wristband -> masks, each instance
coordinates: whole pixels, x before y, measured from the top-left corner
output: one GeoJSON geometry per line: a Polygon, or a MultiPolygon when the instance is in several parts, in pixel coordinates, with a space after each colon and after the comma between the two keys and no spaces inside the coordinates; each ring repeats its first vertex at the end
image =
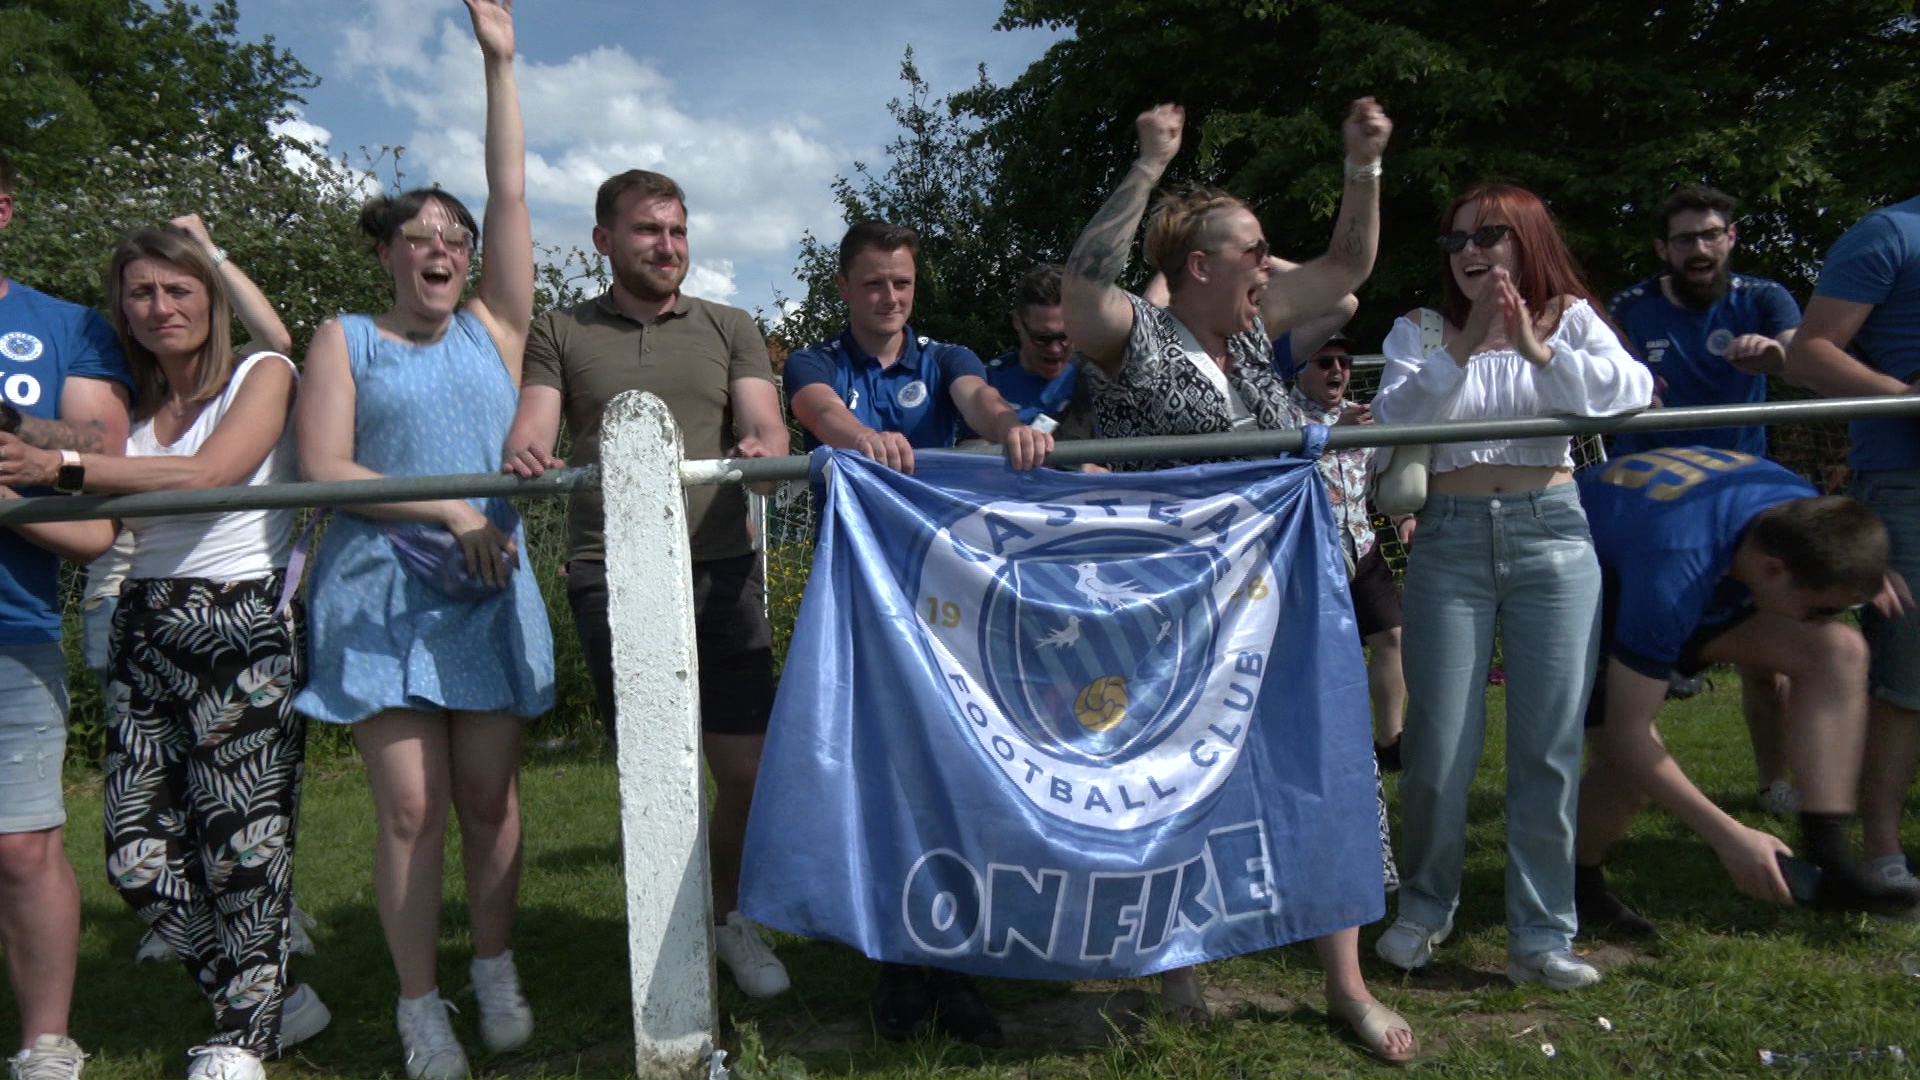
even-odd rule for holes
{"type": "Polygon", "coordinates": [[[1344,163],[1344,176],[1347,181],[1369,182],[1378,180],[1382,175],[1383,163],[1380,159],[1366,165],[1357,166],[1349,160],[1344,163]]]}
{"type": "Polygon", "coordinates": [[[216,246],[211,248],[209,255],[212,265],[217,267],[226,262],[228,257],[224,250],[216,246]]]}

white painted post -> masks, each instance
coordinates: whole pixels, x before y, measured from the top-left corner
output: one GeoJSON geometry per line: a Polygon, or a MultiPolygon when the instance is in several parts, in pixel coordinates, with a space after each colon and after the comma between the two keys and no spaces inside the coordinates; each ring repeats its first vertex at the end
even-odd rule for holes
{"type": "Polygon", "coordinates": [[[653,395],[629,392],[610,402],[603,419],[602,464],[607,573],[618,735],[618,762],[637,1069],[642,1077],[702,1076],[717,1026],[710,894],[689,538],[680,477],[682,438],[666,405],[653,395]]]}

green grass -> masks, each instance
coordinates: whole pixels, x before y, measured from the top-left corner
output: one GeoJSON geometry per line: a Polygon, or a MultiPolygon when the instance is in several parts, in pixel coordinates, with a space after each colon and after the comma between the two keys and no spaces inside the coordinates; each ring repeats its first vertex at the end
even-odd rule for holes
{"type": "MultiPolygon", "coordinates": [[[[1646,814],[1612,863],[1616,888],[1664,927],[1664,937],[1649,949],[1594,948],[1589,955],[1608,975],[1599,987],[1569,996],[1505,983],[1499,761],[1491,754],[1475,789],[1464,902],[1455,935],[1421,974],[1403,977],[1370,956],[1380,925],[1362,931],[1374,991],[1411,1020],[1426,1050],[1413,1073],[1446,1076],[1751,1075],[1763,1072],[1755,1052],[1897,1044],[1920,1053],[1920,979],[1904,974],[1901,960],[1920,956],[1920,929],[1767,907],[1737,896],[1709,850],[1667,816],[1646,814]]],[[[1399,1076],[1326,1031],[1317,962],[1304,944],[1209,965],[1205,974],[1222,1019],[1194,1030],[1134,1017],[1148,984],[985,983],[985,996],[1004,1014],[1011,1046],[995,1053],[938,1040],[899,1046],[876,1041],[864,1013],[873,966],[845,949],[786,938],[779,945],[796,987],[778,1000],[748,1001],[722,976],[723,1039],[746,1076],[1399,1076]]],[[[634,1075],[614,769],[604,757],[534,752],[524,768],[526,871],[516,952],[540,1025],[524,1053],[485,1055],[474,1032],[457,849],[449,849],[441,987],[465,1012],[455,1018],[480,1076],[634,1075]]],[[[370,894],[373,817],[362,770],[349,754],[329,750],[310,766],[299,839],[299,901],[320,920],[318,957],[296,961],[295,975],[319,989],[336,1016],[332,1028],[268,1071],[275,1076],[381,1076],[401,1070],[392,1023],[393,978],[370,894]]],[[[69,789],[69,850],[82,880],[85,925],[73,1030],[93,1055],[89,1076],[181,1075],[185,1050],[208,1032],[205,1006],[178,965],[132,965],[139,926],[103,880],[98,781],[76,772],[69,789]]],[[[1750,823],[1792,835],[1758,811],[1735,678],[1720,674],[1715,692],[1669,707],[1663,729],[1678,758],[1709,794],[1750,823]]],[[[1807,1075],[1913,1075],[1913,1066],[1878,1063],[1829,1067],[1807,1075]]],[[[1488,744],[1501,745],[1497,719],[1488,744]]]]}

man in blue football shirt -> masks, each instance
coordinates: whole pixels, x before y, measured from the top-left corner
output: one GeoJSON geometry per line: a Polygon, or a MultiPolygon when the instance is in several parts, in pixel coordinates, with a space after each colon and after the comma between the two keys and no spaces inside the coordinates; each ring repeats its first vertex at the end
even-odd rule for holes
{"type": "MultiPolygon", "coordinates": [[[[85,1055],[67,1033],[79,945],[80,901],[77,881],[64,849],[63,761],[67,730],[66,662],[61,648],[60,559],[91,561],[111,546],[115,530],[106,520],[14,526],[0,530],[0,941],[20,1017],[21,1049],[8,1060],[14,1076],[78,1077],[85,1055]]],[[[124,447],[132,381],[111,327],[93,310],[53,298],[0,275],[0,429],[42,449],[120,453],[124,447]]],[[[0,154],[0,230],[9,225],[15,211],[11,164],[0,154]]],[[[77,491],[85,478],[73,453],[60,471],[60,490],[77,491]]],[[[51,493],[0,487],[0,500],[51,493]]]]}
{"type": "Polygon", "coordinates": [[[1645,935],[1653,926],[1609,893],[1600,864],[1650,797],[1709,841],[1741,893],[1785,904],[1793,898],[1780,861],[1791,853],[1779,839],[1738,822],[1703,795],[1668,754],[1653,724],[1671,674],[1721,662],[1748,665],[1784,676],[1790,686],[1785,726],[1788,757],[1802,793],[1801,851],[1821,873],[1808,902],[1823,909],[1903,912],[1920,902],[1920,889],[1889,884],[1854,861],[1847,832],[1854,814],[1865,737],[1867,652],[1860,632],[1834,616],[1868,602],[1894,612],[1912,600],[1888,570],[1886,529],[1870,508],[1846,496],[1818,497],[1811,485],[1777,464],[1731,450],[1699,447],[1649,450],[1583,472],[1579,488],[1606,583],[1605,661],[1589,715],[1590,767],[1581,785],[1576,853],[1576,902],[1582,929],[1645,935]]]}
{"type": "MultiPolygon", "coordinates": [[[[1054,445],[1051,434],[1022,422],[1019,411],[988,383],[981,362],[972,350],[916,336],[909,325],[916,281],[917,234],[911,228],[869,220],[852,226],[841,243],[835,284],[849,311],[849,326],[838,338],[794,352],[785,363],[784,380],[792,415],[803,425],[807,450],[823,445],[858,451],[888,467],[911,473],[914,450],[954,446],[961,424],[1004,447],[1014,469],[1031,469],[1041,464],[1054,445]]],[[[910,1039],[936,1028],[959,1040],[995,1047],[1003,1043],[1001,1027],[964,973],[885,962],[871,1006],[879,1034],[891,1040],[910,1039]]]]}
{"type": "Polygon", "coordinates": [[[1093,437],[1090,396],[1082,379],[1061,308],[1061,266],[1046,262],[1035,267],[1023,276],[1014,293],[1011,317],[1020,346],[986,363],[986,380],[1018,411],[1020,422],[1047,430],[1060,439],[1084,439],[1093,437]]]}
{"type": "MultiPolygon", "coordinates": [[[[1767,376],[1778,374],[1802,313],[1788,290],[1775,281],[1729,271],[1730,258],[1738,242],[1734,197],[1707,186],[1679,188],[1666,198],[1653,219],[1653,247],[1662,271],[1614,295],[1608,310],[1630,351],[1655,373],[1660,403],[1677,407],[1759,403],[1767,398],[1767,376]]],[[[1782,745],[1780,688],[1756,672],[1742,670],[1742,696],[1764,807],[1779,816],[1791,816],[1798,808],[1782,745]]],[[[1617,457],[1679,441],[1764,456],[1768,445],[1764,425],[1671,432],[1627,433],[1613,437],[1611,451],[1617,457]]],[[[1698,690],[1699,678],[1677,682],[1674,696],[1687,697],[1698,690]]]]}
{"type": "MultiPolygon", "coordinates": [[[[1824,266],[1804,324],[1788,356],[1788,376],[1826,396],[1912,395],[1920,385],[1920,197],[1869,213],[1834,244],[1824,266]]],[[[1862,624],[1872,648],[1870,747],[1861,800],[1868,855],[1888,881],[1914,882],[1900,845],[1900,826],[1907,791],[1920,767],[1920,613],[1863,612],[1862,624]]],[[[1920,416],[1855,422],[1851,426],[1852,493],[1877,511],[1891,533],[1893,567],[1910,581],[1920,578],[1920,416]]]]}

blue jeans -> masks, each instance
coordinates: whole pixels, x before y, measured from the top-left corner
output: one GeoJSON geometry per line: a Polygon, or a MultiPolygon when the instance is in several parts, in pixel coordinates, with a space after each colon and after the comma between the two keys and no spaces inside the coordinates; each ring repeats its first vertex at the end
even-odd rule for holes
{"type": "Polygon", "coordinates": [[[1596,665],[1601,597],[1600,570],[1575,485],[1564,484],[1533,492],[1494,496],[1431,496],[1419,515],[1405,579],[1403,663],[1409,696],[1403,747],[1401,917],[1434,929],[1447,924],[1459,902],[1469,791],[1483,753],[1487,677],[1496,626],[1501,630],[1506,681],[1507,839],[1506,899],[1510,954],[1521,955],[1569,948],[1577,928],[1573,902],[1574,820],[1583,742],[1582,715],[1596,665]]]}
{"type": "MultiPolygon", "coordinates": [[[[1920,585],[1920,469],[1854,472],[1849,492],[1876,511],[1887,528],[1891,543],[1891,566],[1913,586],[1920,585]]],[[[1920,615],[1910,611],[1898,618],[1886,618],[1869,606],[1861,611],[1862,626],[1872,650],[1871,689],[1875,697],[1907,710],[1920,710],[1920,615]]]]}

